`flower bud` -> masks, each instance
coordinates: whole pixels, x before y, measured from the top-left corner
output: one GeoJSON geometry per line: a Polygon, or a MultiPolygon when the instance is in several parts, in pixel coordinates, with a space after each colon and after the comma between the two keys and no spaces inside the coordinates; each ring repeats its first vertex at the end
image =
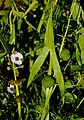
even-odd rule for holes
{"type": "Polygon", "coordinates": [[[16,102],[20,102],[21,101],[21,97],[20,96],[16,96],[16,102]]]}
{"type": "Polygon", "coordinates": [[[7,68],[8,71],[11,69],[8,65],[7,68]]]}

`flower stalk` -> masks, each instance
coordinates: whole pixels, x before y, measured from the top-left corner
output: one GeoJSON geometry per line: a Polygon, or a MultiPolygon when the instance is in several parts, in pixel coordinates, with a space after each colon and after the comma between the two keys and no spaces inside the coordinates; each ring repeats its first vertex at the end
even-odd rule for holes
{"type": "MultiPolygon", "coordinates": [[[[19,120],[21,120],[21,102],[19,101],[17,101],[18,109],[19,120]]],[[[17,79],[16,73],[15,64],[13,62],[13,66],[14,78],[15,82],[17,79]]],[[[16,97],[20,96],[19,95],[19,88],[18,84],[15,84],[16,90],[16,97]]]]}

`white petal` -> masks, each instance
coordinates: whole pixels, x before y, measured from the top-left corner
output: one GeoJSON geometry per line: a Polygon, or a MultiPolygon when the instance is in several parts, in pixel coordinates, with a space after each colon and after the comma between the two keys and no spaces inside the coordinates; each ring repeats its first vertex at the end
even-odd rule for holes
{"type": "Polygon", "coordinates": [[[15,57],[19,57],[19,59],[22,59],[23,57],[24,56],[20,53],[18,51],[15,55],[15,57]]]}
{"type": "Polygon", "coordinates": [[[14,88],[14,85],[10,84],[10,88],[14,88]]]}
{"type": "Polygon", "coordinates": [[[20,60],[16,60],[16,56],[17,57],[20,59],[24,58],[23,57],[23,55],[21,53],[17,52],[16,54],[12,54],[11,57],[11,61],[18,65],[21,65],[22,63],[22,61],[20,60]]]}
{"type": "Polygon", "coordinates": [[[15,62],[15,54],[12,54],[11,57],[11,61],[14,62],[15,62]]]}
{"type": "Polygon", "coordinates": [[[14,91],[9,92],[12,94],[13,94],[16,92],[14,91]]]}
{"type": "Polygon", "coordinates": [[[12,94],[16,93],[15,92],[15,89],[12,90],[12,92],[10,87],[7,87],[7,91],[12,94]]]}
{"type": "Polygon", "coordinates": [[[20,60],[13,62],[18,65],[21,65],[22,63],[22,61],[20,60]]]}
{"type": "Polygon", "coordinates": [[[7,87],[7,91],[10,92],[10,87],[7,87]]]}

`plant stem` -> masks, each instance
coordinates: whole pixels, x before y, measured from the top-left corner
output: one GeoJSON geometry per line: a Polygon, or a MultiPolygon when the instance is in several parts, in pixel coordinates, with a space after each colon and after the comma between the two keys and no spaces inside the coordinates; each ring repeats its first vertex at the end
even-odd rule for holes
{"type": "Polygon", "coordinates": [[[72,10],[71,11],[70,16],[69,16],[67,25],[65,33],[62,41],[59,53],[59,56],[61,54],[64,44],[67,33],[69,28],[70,20],[71,17],[74,9],[74,0],[73,1],[71,7],[73,6],[72,10]]]}
{"type": "MultiPolygon", "coordinates": [[[[49,66],[48,75],[51,75],[52,71],[52,61],[50,57],[50,65],[49,66]]],[[[49,102],[48,104],[48,112],[46,116],[45,120],[49,120],[49,102]]],[[[48,95],[49,89],[50,88],[46,88],[46,100],[48,95]]]]}
{"type": "MultiPolygon", "coordinates": [[[[48,104],[48,112],[46,116],[45,120],[49,120],[49,102],[48,104]]],[[[47,100],[48,91],[49,93],[49,88],[46,88],[46,98],[47,100]]]]}
{"type": "MultiPolygon", "coordinates": [[[[21,102],[19,101],[17,102],[18,108],[18,110],[19,120],[21,120],[21,102]]],[[[15,82],[17,80],[16,76],[16,72],[15,65],[13,62],[13,66],[14,78],[15,82]]],[[[16,97],[20,96],[19,95],[19,89],[18,84],[15,84],[16,90],[16,97]]]]}

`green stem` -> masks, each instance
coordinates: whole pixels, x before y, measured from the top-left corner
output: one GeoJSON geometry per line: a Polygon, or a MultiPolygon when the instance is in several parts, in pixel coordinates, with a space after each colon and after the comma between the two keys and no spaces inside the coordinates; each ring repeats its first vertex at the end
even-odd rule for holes
{"type": "MultiPolygon", "coordinates": [[[[48,112],[46,116],[45,120],[49,120],[49,104],[48,102],[47,110],[48,112]]],[[[50,88],[46,88],[46,100],[48,95],[49,89],[50,88]]]]}
{"type": "Polygon", "coordinates": [[[73,5],[73,8],[72,9],[70,15],[68,19],[68,21],[65,33],[61,44],[59,55],[61,54],[64,44],[67,33],[69,28],[70,20],[71,17],[74,9],[74,5],[73,4],[75,4],[73,2],[75,1],[73,0],[72,4],[71,8],[73,5]]]}
{"type": "MultiPolygon", "coordinates": [[[[21,120],[21,102],[19,101],[17,102],[18,108],[18,110],[19,120],[21,120]]],[[[14,78],[15,82],[17,80],[16,77],[16,73],[15,64],[13,62],[13,66],[14,78]]],[[[19,96],[19,89],[18,84],[15,84],[16,88],[16,97],[19,96]]]]}
{"type": "MultiPolygon", "coordinates": [[[[51,75],[52,71],[52,61],[50,57],[50,65],[49,66],[48,75],[51,75]]],[[[47,107],[48,109],[47,110],[48,112],[46,116],[45,120],[49,120],[49,102],[47,107]]],[[[50,89],[50,88],[46,88],[46,100],[50,89]]]]}

